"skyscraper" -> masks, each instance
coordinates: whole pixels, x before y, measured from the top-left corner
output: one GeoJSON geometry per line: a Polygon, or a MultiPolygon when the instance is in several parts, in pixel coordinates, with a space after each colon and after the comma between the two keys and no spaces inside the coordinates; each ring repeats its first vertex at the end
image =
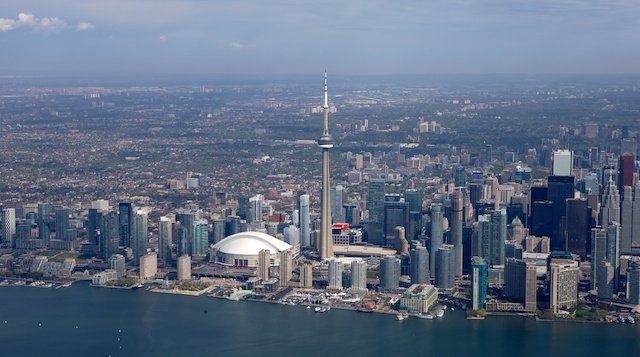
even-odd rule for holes
{"type": "Polygon", "coordinates": [[[463,213],[463,199],[461,190],[454,190],[452,197],[452,213],[451,238],[451,242],[454,247],[455,253],[455,275],[460,277],[463,273],[463,245],[462,241],[463,213]]]}
{"type": "Polygon", "coordinates": [[[350,290],[359,291],[367,291],[367,262],[359,260],[355,260],[351,262],[351,283],[350,290]]]}
{"type": "Polygon", "coordinates": [[[606,252],[607,242],[606,231],[600,228],[591,228],[591,260],[590,283],[590,290],[597,289],[598,282],[597,277],[597,267],[599,263],[606,260],[606,252]]]}
{"type": "Polygon", "coordinates": [[[280,257],[279,274],[279,286],[287,286],[292,277],[293,265],[293,254],[291,249],[286,250],[279,253],[280,257]]]}
{"type": "Polygon", "coordinates": [[[422,192],[417,189],[409,189],[404,192],[405,203],[406,201],[409,205],[409,212],[422,212],[422,192]]]}
{"type": "Polygon", "coordinates": [[[555,313],[564,308],[572,308],[577,306],[578,296],[579,269],[577,261],[559,259],[550,263],[550,309],[555,313]]]}
{"type": "Polygon", "coordinates": [[[394,291],[398,289],[401,272],[400,260],[393,256],[386,256],[380,260],[379,275],[380,289],[385,290],[390,290],[394,291]]]}
{"type": "Polygon", "coordinates": [[[504,293],[506,297],[524,305],[526,311],[531,312],[537,310],[536,293],[537,288],[536,281],[536,263],[525,261],[518,259],[510,258],[506,260],[504,278],[504,293]]]}
{"type": "Polygon", "coordinates": [[[49,245],[50,233],[50,220],[49,216],[50,212],[50,208],[49,204],[43,203],[38,203],[38,211],[37,216],[38,224],[37,222],[38,228],[38,238],[44,241],[45,248],[49,245]]]}
{"type": "MultiPolygon", "coordinates": [[[[147,213],[139,209],[133,216],[132,225],[131,238],[131,243],[133,250],[134,261],[134,265],[139,265],[141,257],[146,255],[147,251],[148,237],[147,238],[148,230],[147,213]]],[[[122,224],[120,227],[122,228],[122,224]]]]}
{"type": "Polygon", "coordinates": [[[120,202],[118,206],[119,212],[119,222],[120,244],[125,247],[131,247],[131,237],[133,218],[133,214],[134,208],[132,202],[120,202]]]}
{"type": "Polygon", "coordinates": [[[606,261],[610,262],[613,267],[614,273],[614,290],[620,288],[619,278],[620,270],[620,226],[617,222],[613,222],[606,227],[606,261]]]}
{"type": "Polygon", "coordinates": [[[427,284],[430,282],[429,269],[429,253],[425,247],[418,243],[414,247],[411,251],[410,256],[410,276],[412,284],[427,284]]]}
{"type": "Polygon", "coordinates": [[[101,220],[99,240],[100,255],[105,261],[111,258],[111,256],[117,253],[119,241],[119,218],[117,212],[105,212],[105,213],[101,220]]]}
{"type": "Polygon", "coordinates": [[[598,282],[597,287],[597,293],[598,299],[610,299],[613,297],[614,289],[614,267],[610,262],[606,261],[600,261],[597,265],[597,275],[596,277],[598,282]]]}
{"type": "Polygon", "coordinates": [[[332,222],[344,222],[345,220],[343,209],[344,186],[340,185],[336,185],[331,191],[331,202],[332,222]]]}
{"type": "Polygon", "coordinates": [[[587,245],[588,239],[592,226],[592,218],[591,210],[586,199],[582,198],[571,198],[567,200],[566,211],[567,222],[570,223],[566,225],[567,245],[567,250],[572,253],[577,254],[585,258],[587,254],[587,245]]]}
{"type": "Polygon", "coordinates": [[[262,207],[264,199],[263,195],[259,194],[249,198],[249,213],[248,222],[252,224],[253,227],[258,227],[263,224],[262,213],[262,207]]]}
{"type": "Polygon", "coordinates": [[[93,208],[88,209],[87,228],[87,234],[89,242],[93,244],[98,244],[98,235],[100,231],[101,221],[102,217],[102,213],[99,209],[93,208]]]}
{"type": "Polygon", "coordinates": [[[306,247],[311,245],[310,236],[310,214],[309,210],[310,202],[310,198],[308,194],[304,194],[299,196],[299,202],[300,206],[299,210],[300,220],[299,218],[300,230],[300,243],[301,247],[306,247]]]}
{"type": "Polygon", "coordinates": [[[318,140],[318,145],[322,150],[322,188],[321,211],[321,218],[320,241],[318,245],[321,261],[333,257],[333,243],[331,233],[331,217],[330,194],[329,149],[333,147],[333,140],[329,133],[328,116],[329,107],[328,102],[327,75],[325,70],[324,84],[323,123],[323,131],[321,136],[318,140]]]}
{"type": "Polygon", "coordinates": [[[573,152],[569,150],[557,150],[553,152],[553,167],[552,174],[555,176],[573,176],[573,171],[572,167],[573,163],[573,152]]]}
{"type": "Polygon", "coordinates": [[[180,281],[187,280],[191,280],[192,276],[191,275],[191,257],[187,255],[183,255],[183,256],[178,257],[177,262],[177,279],[180,281]]]}
{"type": "Polygon", "coordinates": [[[367,198],[368,222],[367,226],[368,242],[377,245],[385,245],[383,226],[384,218],[385,186],[385,179],[372,179],[369,183],[367,198]]]}
{"type": "Polygon", "coordinates": [[[440,289],[446,290],[454,288],[455,278],[455,273],[454,246],[447,244],[443,244],[435,253],[436,268],[435,285],[440,289]]]}
{"type": "Polygon", "coordinates": [[[633,212],[632,217],[631,242],[631,247],[635,249],[640,249],[640,182],[635,185],[634,190],[634,197],[632,207],[633,212]]]}
{"type": "MultiPolygon", "coordinates": [[[[185,212],[181,213],[176,213],[176,221],[180,223],[180,227],[185,229],[185,239],[184,244],[186,248],[183,254],[191,255],[192,247],[193,233],[195,221],[195,214],[189,212],[185,212]]],[[[176,238],[181,238],[177,236],[176,238]]],[[[182,255],[181,253],[178,257],[182,255]]]]}
{"type": "Polygon", "coordinates": [[[241,218],[239,219],[247,220],[249,217],[249,198],[245,196],[239,196],[238,199],[238,206],[237,215],[241,218]]]}
{"type": "Polygon", "coordinates": [[[474,256],[472,260],[471,289],[470,287],[472,306],[472,310],[476,311],[484,308],[486,302],[488,270],[486,260],[480,257],[474,256]]]}
{"type": "Polygon", "coordinates": [[[466,185],[467,177],[466,172],[464,167],[459,165],[455,167],[454,176],[454,181],[455,187],[465,187],[466,185]]]}
{"type": "Polygon", "coordinates": [[[195,222],[193,227],[192,234],[190,255],[195,256],[205,256],[208,252],[208,222],[205,220],[200,220],[202,221],[195,222]]]}
{"type": "Polygon", "coordinates": [[[55,210],[55,220],[56,238],[59,240],[67,240],[67,231],[69,228],[69,210],[66,208],[60,208],[55,210]]]}
{"type": "Polygon", "coordinates": [[[507,225],[506,212],[505,208],[491,213],[491,235],[489,247],[489,262],[491,266],[500,266],[504,265],[505,255],[505,244],[507,236],[507,225]]]}
{"type": "Polygon", "coordinates": [[[630,253],[631,249],[633,225],[633,205],[634,193],[633,187],[629,186],[624,186],[621,198],[620,225],[621,223],[620,244],[620,251],[630,253]]]}
{"type": "Polygon", "coordinates": [[[626,293],[627,301],[631,304],[640,305],[640,266],[636,265],[636,266],[632,267],[627,270],[627,286],[626,293]]]}
{"type": "Polygon", "coordinates": [[[14,240],[16,232],[16,223],[15,208],[6,208],[2,210],[2,235],[4,244],[10,246],[14,246],[14,240]]]}
{"type": "Polygon", "coordinates": [[[184,227],[180,226],[176,231],[176,257],[180,257],[184,255],[189,255],[188,230],[184,227]]]}
{"type": "Polygon", "coordinates": [[[610,175],[605,191],[603,195],[601,209],[601,226],[606,227],[609,223],[614,222],[620,222],[620,198],[618,190],[612,176],[610,175]]]}
{"type": "Polygon", "coordinates": [[[172,233],[172,222],[168,217],[164,216],[160,218],[158,229],[158,247],[159,255],[158,257],[166,266],[170,260],[171,262],[171,255],[172,233]]]}
{"type": "Polygon", "coordinates": [[[489,258],[489,246],[491,235],[491,222],[489,214],[479,215],[477,221],[477,227],[473,233],[472,239],[471,256],[478,256],[487,259],[489,258]]]}
{"type": "Polygon", "coordinates": [[[624,187],[624,192],[621,207],[621,223],[620,251],[624,253],[630,253],[633,248],[640,248],[640,184],[637,184],[632,187],[628,186],[624,187]]]}
{"type": "Polygon", "coordinates": [[[244,221],[245,226],[246,225],[246,221],[245,220],[241,220],[240,217],[236,216],[230,216],[225,218],[225,224],[224,233],[225,237],[238,233],[242,231],[243,231],[242,225],[244,221]]]}
{"type": "Polygon", "coordinates": [[[309,288],[313,287],[313,265],[309,262],[304,262],[300,267],[300,287],[303,288],[309,288]]]}
{"type": "Polygon", "coordinates": [[[328,261],[328,288],[336,290],[342,289],[342,275],[344,266],[342,262],[333,259],[328,261]]]}
{"type": "Polygon", "coordinates": [[[564,235],[566,224],[566,200],[574,197],[574,176],[548,176],[548,200],[553,202],[553,206],[551,245],[552,250],[562,251],[566,250],[565,233],[564,235]]]}
{"type": "MultiPolygon", "coordinates": [[[[125,257],[120,254],[113,254],[109,260],[110,264],[110,268],[116,271],[118,280],[123,278],[126,277],[126,266],[125,257]]],[[[116,219],[116,232],[120,231],[119,230],[119,223],[117,219],[117,213],[114,212],[116,219]]],[[[116,234],[117,236],[119,241],[119,234],[116,234]]]]}
{"type": "Polygon", "coordinates": [[[270,261],[270,251],[267,249],[263,249],[259,251],[258,257],[257,276],[264,281],[269,279],[270,261]]]}
{"type": "Polygon", "coordinates": [[[395,246],[395,235],[396,227],[400,226],[406,230],[409,224],[409,205],[407,202],[399,201],[386,201],[384,204],[384,220],[383,229],[385,237],[385,245],[390,246],[395,246]]]}
{"type": "Polygon", "coordinates": [[[634,155],[630,153],[623,153],[619,159],[619,170],[618,183],[619,193],[622,194],[624,187],[633,185],[634,168],[635,160],[634,155]]]}
{"type": "Polygon", "coordinates": [[[435,254],[444,242],[443,233],[443,218],[444,218],[441,205],[437,204],[432,206],[431,211],[431,233],[430,248],[429,250],[431,259],[430,260],[430,271],[431,277],[435,279],[436,275],[436,267],[435,254]]]}

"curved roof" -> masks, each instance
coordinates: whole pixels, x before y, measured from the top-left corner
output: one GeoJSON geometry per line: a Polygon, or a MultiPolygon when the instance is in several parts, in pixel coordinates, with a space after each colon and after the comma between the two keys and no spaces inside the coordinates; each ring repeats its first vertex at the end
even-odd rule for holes
{"type": "Polygon", "coordinates": [[[259,232],[241,232],[232,235],[222,240],[214,245],[213,248],[218,249],[221,253],[236,255],[258,255],[260,250],[264,249],[268,249],[272,254],[281,252],[291,248],[292,246],[287,243],[267,234],[259,232]]]}

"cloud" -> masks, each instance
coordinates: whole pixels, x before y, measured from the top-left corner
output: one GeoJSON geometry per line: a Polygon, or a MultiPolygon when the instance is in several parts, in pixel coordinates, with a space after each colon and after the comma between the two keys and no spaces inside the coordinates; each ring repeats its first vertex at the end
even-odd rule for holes
{"type": "Polygon", "coordinates": [[[26,13],[19,13],[16,19],[6,18],[0,18],[0,32],[8,32],[20,28],[27,28],[39,32],[48,32],[67,29],[75,29],[78,31],[86,31],[94,28],[93,24],[83,21],[76,25],[71,25],[65,21],[57,17],[49,17],[37,18],[35,15],[26,13]]]}
{"type": "Polygon", "coordinates": [[[167,35],[161,35],[160,37],[159,35],[159,40],[162,42],[167,42],[169,38],[168,37],[167,35]]]}
{"type": "Polygon", "coordinates": [[[92,30],[96,27],[92,24],[87,22],[81,22],[76,26],[76,30],[79,31],[87,31],[92,30]]]}
{"type": "Polygon", "coordinates": [[[239,42],[232,42],[228,45],[231,47],[237,49],[241,49],[245,48],[245,45],[239,42]]]}

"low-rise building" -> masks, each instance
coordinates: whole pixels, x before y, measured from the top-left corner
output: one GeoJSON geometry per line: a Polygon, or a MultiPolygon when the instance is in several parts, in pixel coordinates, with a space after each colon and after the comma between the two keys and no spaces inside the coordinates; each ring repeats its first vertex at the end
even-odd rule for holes
{"type": "Polygon", "coordinates": [[[104,285],[111,281],[119,280],[118,279],[118,274],[116,270],[110,269],[105,270],[105,271],[95,274],[92,279],[92,284],[95,285],[104,285]]]}
{"type": "Polygon", "coordinates": [[[404,293],[400,300],[400,309],[413,313],[424,313],[437,304],[438,294],[438,290],[433,285],[427,284],[412,284],[404,293]]]}

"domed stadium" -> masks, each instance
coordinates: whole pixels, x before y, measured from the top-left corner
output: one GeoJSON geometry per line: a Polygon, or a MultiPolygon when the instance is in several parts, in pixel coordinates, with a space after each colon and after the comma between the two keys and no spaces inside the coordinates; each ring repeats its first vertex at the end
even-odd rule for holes
{"type": "Polygon", "coordinates": [[[241,267],[257,267],[258,263],[258,255],[261,250],[266,249],[270,251],[271,266],[279,266],[279,253],[292,248],[292,246],[285,242],[267,234],[259,232],[241,232],[230,236],[210,247],[210,262],[214,262],[223,265],[241,267]]]}

